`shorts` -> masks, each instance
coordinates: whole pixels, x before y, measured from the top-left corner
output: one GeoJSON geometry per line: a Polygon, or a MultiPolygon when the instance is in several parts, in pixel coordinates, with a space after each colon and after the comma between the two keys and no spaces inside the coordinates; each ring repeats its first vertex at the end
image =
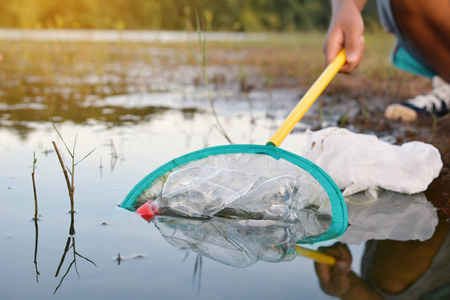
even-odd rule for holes
{"type": "Polygon", "coordinates": [[[395,20],[391,7],[391,0],[378,0],[377,3],[380,22],[389,32],[394,34],[396,38],[396,44],[391,52],[390,59],[395,66],[406,71],[419,75],[431,78],[438,74],[435,70],[423,57],[406,37],[402,33],[395,20]]]}

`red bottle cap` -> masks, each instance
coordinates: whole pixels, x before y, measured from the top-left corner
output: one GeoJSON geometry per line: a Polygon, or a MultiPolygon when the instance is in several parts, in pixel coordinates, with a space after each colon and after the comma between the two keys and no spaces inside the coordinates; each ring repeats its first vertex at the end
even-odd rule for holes
{"type": "Polygon", "coordinates": [[[136,213],[140,215],[141,217],[149,222],[150,222],[152,218],[156,215],[160,215],[160,213],[156,205],[156,204],[153,203],[153,201],[149,201],[145,203],[136,210],[136,213]]]}

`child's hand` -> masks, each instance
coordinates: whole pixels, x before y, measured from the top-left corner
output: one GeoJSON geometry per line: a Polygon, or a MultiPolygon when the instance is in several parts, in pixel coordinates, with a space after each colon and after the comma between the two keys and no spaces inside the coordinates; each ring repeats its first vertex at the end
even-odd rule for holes
{"type": "Polygon", "coordinates": [[[351,268],[352,256],[347,246],[341,243],[337,243],[330,247],[320,247],[319,251],[330,255],[336,258],[336,262],[334,266],[315,262],[315,268],[322,290],[327,294],[333,296],[340,297],[347,293],[350,287],[350,282],[349,273],[351,273],[351,268]]]}
{"type": "Polygon", "coordinates": [[[362,17],[360,12],[364,6],[366,1],[364,0],[337,0],[333,2],[333,13],[330,25],[324,45],[323,50],[326,57],[326,63],[329,64],[343,48],[346,50],[346,59],[347,61],[341,69],[340,72],[347,73],[351,73],[358,65],[362,59],[365,45],[364,37],[363,35],[364,25],[362,17]]]}

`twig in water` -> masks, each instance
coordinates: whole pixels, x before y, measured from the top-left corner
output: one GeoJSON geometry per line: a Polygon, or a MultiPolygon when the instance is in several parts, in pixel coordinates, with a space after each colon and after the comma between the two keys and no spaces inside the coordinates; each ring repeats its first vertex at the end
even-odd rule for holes
{"type": "Polygon", "coordinates": [[[95,149],[95,148],[86,155],[81,159],[75,163],[75,151],[76,147],[77,137],[76,137],[71,151],[60,133],[53,122],[50,119],[52,125],[62,141],[67,151],[71,157],[71,167],[70,169],[65,166],[64,162],[57,146],[53,140],[52,143],[56,152],[63,171],[67,186],[69,194],[71,205],[71,212],[74,212],[74,194],[75,188],[74,184],[75,172],[75,166],[82,161],[88,157],[95,149]],[[69,171],[70,173],[70,179],[69,176],[69,171]]]}
{"type": "Polygon", "coordinates": [[[118,157],[118,155],[113,141],[111,138],[111,150],[112,148],[111,153],[112,157],[117,159],[118,157]]]}
{"type": "Polygon", "coordinates": [[[35,156],[35,152],[33,152],[33,162],[32,179],[34,195],[35,207],[34,224],[35,222],[35,246],[34,257],[34,261],[36,276],[36,280],[38,283],[39,276],[40,274],[38,270],[37,260],[38,248],[38,204],[36,187],[35,180],[35,165],[36,167],[37,160],[35,156]]]}
{"type": "Polygon", "coordinates": [[[37,161],[37,159],[35,156],[35,152],[33,152],[33,168],[31,176],[32,176],[32,180],[34,196],[35,206],[35,213],[34,220],[37,220],[38,218],[38,206],[37,193],[35,181],[35,169],[37,161]]]}
{"type": "MultiPolygon", "coordinates": [[[[74,187],[73,187],[69,178],[68,172],[66,168],[58,148],[55,142],[53,140],[52,143],[54,147],[58,157],[58,159],[61,165],[66,182],[69,194],[69,196],[71,204],[71,211],[74,211],[74,197],[73,199],[74,191],[74,187]]],[[[72,174],[72,179],[73,177],[73,172],[72,174]]]]}
{"type": "Polygon", "coordinates": [[[117,153],[116,148],[115,148],[113,140],[111,138],[111,172],[113,172],[117,162],[118,157],[119,157],[117,153]]]}

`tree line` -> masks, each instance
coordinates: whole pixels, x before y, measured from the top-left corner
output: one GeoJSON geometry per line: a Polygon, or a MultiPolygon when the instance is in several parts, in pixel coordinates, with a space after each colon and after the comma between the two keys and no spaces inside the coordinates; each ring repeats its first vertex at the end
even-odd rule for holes
{"type": "MultiPolygon", "coordinates": [[[[189,24],[196,24],[197,15],[201,19],[204,29],[209,30],[232,31],[285,31],[326,30],[331,14],[330,0],[93,0],[0,0],[2,7],[0,11],[0,27],[7,28],[24,28],[107,29],[156,30],[185,30],[189,24]]],[[[369,27],[376,23],[377,15],[375,1],[371,0],[363,12],[365,16],[365,20],[369,27]]]]}

